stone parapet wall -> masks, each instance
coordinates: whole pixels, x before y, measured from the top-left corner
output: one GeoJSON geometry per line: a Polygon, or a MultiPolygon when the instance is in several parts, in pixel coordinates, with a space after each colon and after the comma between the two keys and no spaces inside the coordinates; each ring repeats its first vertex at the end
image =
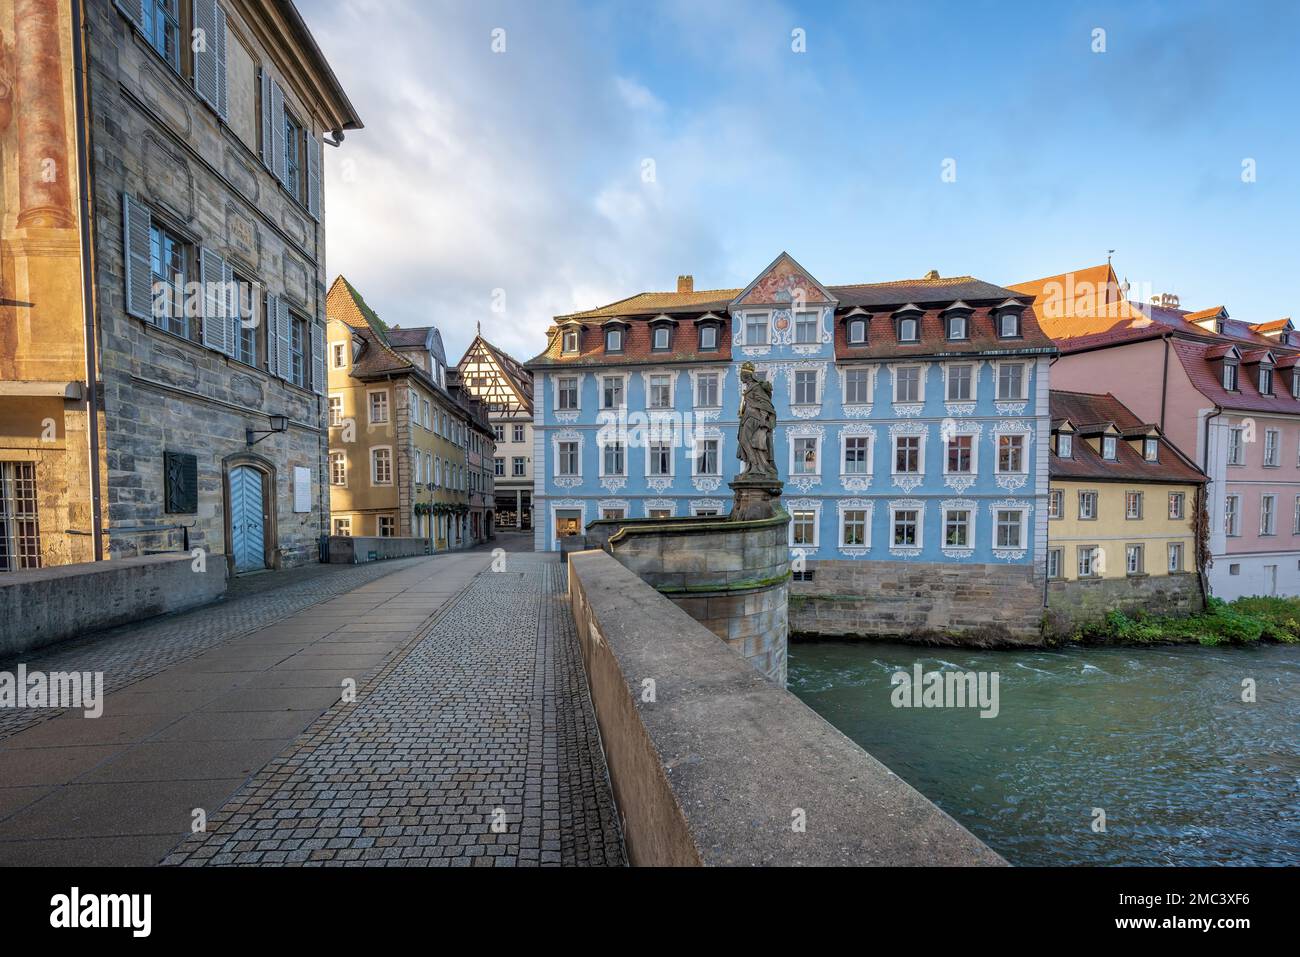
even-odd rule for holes
{"type": "Polygon", "coordinates": [[[587,543],[596,543],[719,637],[769,679],[784,687],[787,673],[789,572],[788,517],[783,511],[774,518],[747,522],[732,522],[715,516],[677,519],[600,520],[587,527],[587,543]]]}
{"type": "Polygon", "coordinates": [[[371,561],[426,555],[430,553],[429,541],[420,537],[396,536],[376,537],[330,536],[329,541],[329,563],[334,564],[359,564],[371,561]]]}
{"type": "Polygon", "coordinates": [[[1012,565],[849,560],[808,562],[814,580],[792,582],[790,602],[790,633],[814,637],[850,637],[918,640],[987,646],[1041,643],[1044,592],[1042,575],[1034,566],[1012,565]]]}
{"type": "Polygon", "coordinates": [[[569,596],[630,864],[644,866],[699,866],[999,865],[1002,859],[931,802],[821,718],[794,695],[766,680],[725,648],[705,628],[608,554],[591,550],[570,556],[569,596]],[[807,818],[807,830],[791,826],[801,812],[807,818]]]}
{"type": "Polygon", "coordinates": [[[1089,579],[1051,582],[1048,587],[1048,629],[1055,636],[1063,638],[1082,626],[1099,622],[1112,610],[1130,615],[1140,612],[1157,615],[1185,616],[1204,612],[1205,604],[1199,576],[1194,573],[1168,575],[1089,579]]]}
{"type": "Polygon", "coordinates": [[[67,565],[0,575],[0,660],[98,630],[167,613],[178,612],[214,601],[223,596],[227,585],[226,563],[211,554],[196,569],[195,558],[188,554],[170,554],[67,565]]]}

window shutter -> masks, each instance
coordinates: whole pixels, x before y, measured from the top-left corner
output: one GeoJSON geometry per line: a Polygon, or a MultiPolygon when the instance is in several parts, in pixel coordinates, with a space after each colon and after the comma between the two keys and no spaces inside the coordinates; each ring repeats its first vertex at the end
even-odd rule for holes
{"type": "Polygon", "coordinates": [[[271,119],[272,169],[273,174],[283,185],[286,175],[286,156],[284,102],[283,90],[276,81],[270,80],[271,99],[270,110],[271,119]]]}
{"type": "Polygon", "coordinates": [[[132,23],[135,28],[143,32],[144,28],[144,19],[143,4],[142,0],[115,0],[115,4],[118,8],[132,23]]]}
{"type": "Polygon", "coordinates": [[[277,362],[276,375],[288,381],[292,375],[291,334],[291,321],[287,303],[283,297],[276,297],[275,329],[276,341],[276,356],[277,362]]]}
{"type": "Polygon", "coordinates": [[[265,336],[267,352],[265,371],[273,375],[278,375],[278,356],[276,326],[276,318],[278,311],[278,301],[279,297],[268,292],[265,296],[265,305],[262,320],[265,330],[265,336]]]}
{"type": "Polygon", "coordinates": [[[228,262],[223,262],[222,279],[226,291],[227,343],[226,353],[233,358],[239,356],[239,344],[242,331],[241,292],[236,283],[232,266],[228,262]]]}
{"type": "Polygon", "coordinates": [[[304,134],[306,142],[307,182],[307,206],[309,214],[319,222],[321,217],[322,142],[308,130],[304,130],[304,134]]]}
{"type": "Polygon", "coordinates": [[[227,86],[226,29],[226,15],[224,9],[214,0],[214,19],[217,41],[217,47],[215,63],[216,75],[217,112],[223,120],[228,120],[227,86]]]}
{"type": "Polygon", "coordinates": [[[125,293],[126,310],[128,314],[150,321],[155,321],[152,309],[152,276],[150,250],[151,214],[147,207],[124,193],[123,198],[125,293]]]}
{"type": "Polygon", "coordinates": [[[312,371],[312,387],[314,392],[319,395],[324,395],[325,373],[325,354],[324,331],[319,323],[312,323],[310,327],[312,371]]]}
{"type": "Polygon", "coordinates": [[[194,29],[202,39],[201,48],[194,51],[194,65],[193,84],[199,96],[219,113],[219,101],[217,71],[218,46],[216,17],[218,8],[215,0],[193,0],[194,29]]]}
{"type": "Polygon", "coordinates": [[[222,281],[225,264],[221,256],[207,248],[201,248],[199,252],[200,278],[203,294],[202,344],[208,348],[228,354],[228,316],[226,310],[227,301],[226,288],[222,281]]]}
{"type": "Polygon", "coordinates": [[[274,173],[273,155],[274,151],[273,122],[273,104],[272,89],[273,81],[264,68],[260,72],[260,80],[261,144],[261,157],[265,166],[274,173]]]}

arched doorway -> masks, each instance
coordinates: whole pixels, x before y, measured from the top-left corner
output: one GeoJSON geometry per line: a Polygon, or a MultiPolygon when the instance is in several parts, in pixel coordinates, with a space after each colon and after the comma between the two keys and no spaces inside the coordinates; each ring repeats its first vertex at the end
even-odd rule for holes
{"type": "Polygon", "coordinates": [[[226,551],[234,573],[238,574],[273,567],[277,539],[275,527],[275,468],[257,456],[244,455],[227,459],[225,488],[227,547],[226,551]]]}

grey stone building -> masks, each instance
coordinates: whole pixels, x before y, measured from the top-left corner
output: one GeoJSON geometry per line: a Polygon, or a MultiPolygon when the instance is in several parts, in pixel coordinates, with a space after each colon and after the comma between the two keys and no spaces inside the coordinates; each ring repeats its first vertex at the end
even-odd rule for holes
{"type": "Polygon", "coordinates": [[[102,518],[106,549],[114,555],[135,555],[188,543],[224,557],[235,572],[313,562],[329,516],[324,354],[325,258],[322,150],[362,123],[293,4],[284,0],[87,0],[84,36],[88,74],[87,142],[94,227],[94,289],[103,480],[102,518]]]}

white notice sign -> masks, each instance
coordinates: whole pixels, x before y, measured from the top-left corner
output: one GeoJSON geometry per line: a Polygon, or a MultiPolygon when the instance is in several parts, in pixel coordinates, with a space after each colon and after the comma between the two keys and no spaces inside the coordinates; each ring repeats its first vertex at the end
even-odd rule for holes
{"type": "Polygon", "coordinates": [[[293,512],[302,513],[311,511],[311,469],[303,467],[295,467],[293,482],[293,512]]]}

